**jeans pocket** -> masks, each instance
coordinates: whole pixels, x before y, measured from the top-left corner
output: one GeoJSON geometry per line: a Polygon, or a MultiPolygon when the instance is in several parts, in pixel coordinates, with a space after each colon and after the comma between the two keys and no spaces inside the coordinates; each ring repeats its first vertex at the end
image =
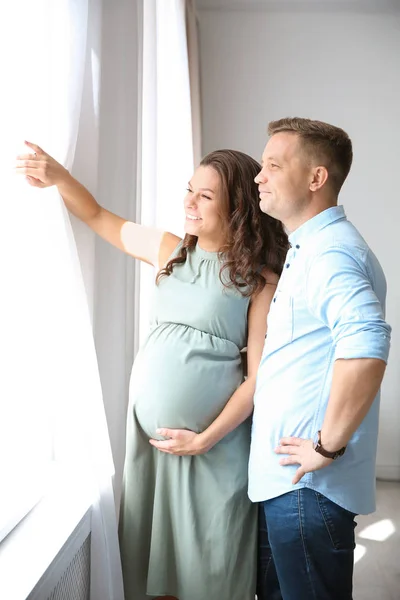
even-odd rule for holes
{"type": "Polygon", "coordinates": [[[355,546],[355,537],[354,530],[356,525],[355,518],[356,514],[349,511],[341,507],[318,492],[315,492],[318,504],[323,521],[332,543],[334,549],[339,550],[354,550],[355,546]]]}

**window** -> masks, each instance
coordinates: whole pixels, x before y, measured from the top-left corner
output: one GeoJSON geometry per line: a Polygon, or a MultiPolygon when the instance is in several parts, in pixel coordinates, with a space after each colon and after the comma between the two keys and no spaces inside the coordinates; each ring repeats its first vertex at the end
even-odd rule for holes
{"type": "MultiPolygon", "coordinates": [[[[0,540],[41,497],[53,459],[77,464],[83,461],[82,447],[88,447],[93,441],[88,425],[90,418],[98,436],[105,434],[104,413],[92,410],[94,402],[101,406],[101,393],[87,304],[74,239],[66,210],[54,187],[43,190],[30,187],[22,177],[17,178],[14,169],[16,155],[30,151],[22,145],[24,138],[37,143],[64,164],[72,159],[78,127],[85,65],[88,2],[40,0],[33,2],[23,0],[1,9],[0,22],[0,69],[3,87],[0,103],[0,168],[1,172],[0,267],[2,290],[0,299],[0,474],[2,485],[0,497],[0,540]]],[[[109,446],[105,445],[104,459],[110,469],[109,446]]]]}

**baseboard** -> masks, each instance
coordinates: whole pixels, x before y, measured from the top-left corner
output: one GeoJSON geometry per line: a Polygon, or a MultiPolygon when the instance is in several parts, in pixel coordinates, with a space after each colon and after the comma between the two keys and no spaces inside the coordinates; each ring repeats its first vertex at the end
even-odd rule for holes
{"type": "Polygon", "coordinates": [[[400,481],[400,465],[376,465],[376,476],[378,480],[400,481]]]}

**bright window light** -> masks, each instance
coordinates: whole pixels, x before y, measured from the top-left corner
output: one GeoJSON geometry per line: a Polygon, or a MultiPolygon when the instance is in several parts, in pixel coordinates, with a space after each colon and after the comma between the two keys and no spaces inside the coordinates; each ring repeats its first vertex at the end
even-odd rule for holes
{"type": "Polygon", "coordinates": [[[354,564],[355,564],[361,560],[366,553],[366,551],[367,551],[365,546],[357,544],[355,549],[354,556],[354,564]]]}
{"type": "Polygon", "coordinates": [[[358,535],[359,538],[375,541],[384,541],[388,539],[394,532],[395,534],[396,529],[393,523],[390,519],[384,519],[370,525],[364,528],[358,535]]]}
{"type": "Polygon", "coordinates": [[[53,459],[83,468],[84,460],[94,461],[99,476],[113,471],[89,313],[73,234],[64,204],[53,186],[44,190],[30,187],[23,177],[15,174],[15,155],[30,152],[23,144],[24,139],[40,145],[58,160],[70,167],[78,129],[85,61],[86,23],[84,6],[74,0],[22,0],[8,3],[5,18],[0,21],[0,68],[4,90],[0,98],[0,211],[0,261],[1,283],[0,306],[0,479],[2,483],[0,506],[0,540],[39,498],[43,488],[43,473],[48,471],[53,459]],[[32,491],[32,500],[27,503],[27,497],[32,491]]]}

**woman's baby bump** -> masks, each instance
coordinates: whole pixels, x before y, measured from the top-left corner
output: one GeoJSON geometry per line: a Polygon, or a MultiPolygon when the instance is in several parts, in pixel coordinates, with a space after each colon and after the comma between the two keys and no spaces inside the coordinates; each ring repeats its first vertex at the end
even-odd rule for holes
{"type": "Polygon", "coordinates": [[[184,428],[199,432],[207,428],[221,411],[242,380],[242,371],[239,349],[231,342],[219,339],[197,330],[189,329],[185,335],[173,335],[151,336],[136,359],[131,378],[130,391],[136,416],[145,433],[150,437],[156,437],[156,429],[160,427],[177,428],[184,428]]]}

